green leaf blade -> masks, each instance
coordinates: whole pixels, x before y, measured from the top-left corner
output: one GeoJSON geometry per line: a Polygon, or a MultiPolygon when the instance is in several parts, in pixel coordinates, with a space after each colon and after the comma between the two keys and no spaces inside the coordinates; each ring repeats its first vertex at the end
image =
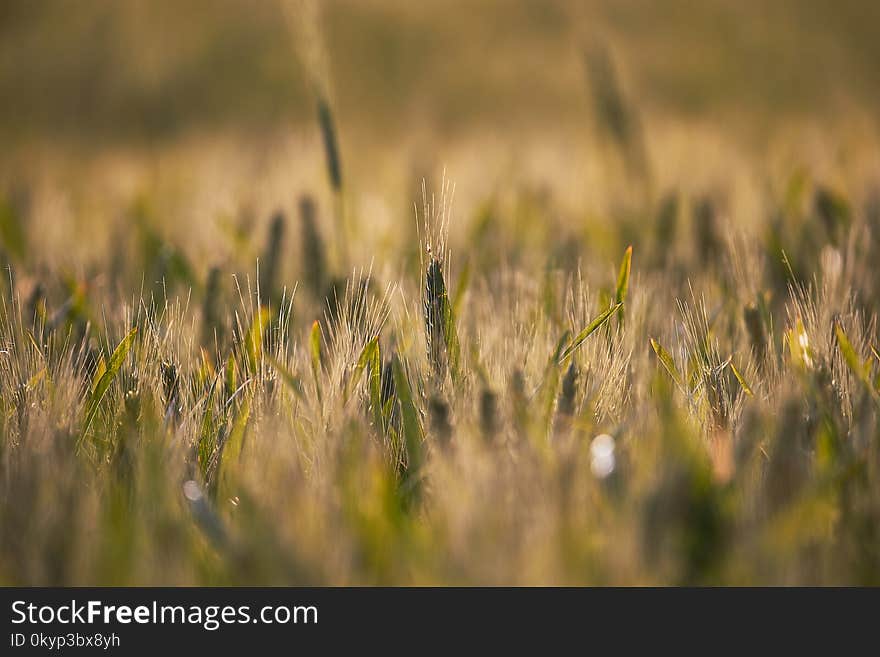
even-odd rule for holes
{"type": "Polygon", "coordinates": [[[422,450],[423,434],[418,412],[413,400],[411,389],[405,370],[396,354],[392,361],[393,375],[401,409],[401,416],[403,424],[404,444],[407,457],[407,472],[414,474],[420,469],[422,461],[422,450]]]}
{"type": "Polygon", "coordinates": [[[587,327],[582,330],[574,339],[570,345],[563,351],[558,361],[560,363],[566,360],[586,339],[607,322],[610,317],[622,307],[622,303],[617,302],[594,318],[587,327]]]}
{"type": "Polygon", "coordinates": [[[730,360],[729,363],[730,368],[741,387],[744,393],[749,396],[754,396],[753,390],[750,386],[746,381],[744,377],[741,373],[736,367],[732,360],[730,360]]]}
{"type": "Polygon", "coordinates": [[[650,342],[654,352],[669,375],[678,386],[684,387],[684,380],[677,368],[672,357],[666,349],[655,339],[651,337],[650,342]]]}
{"type": "Polygon", "coordinates": [[[629,245],[625,252],[620,268],[617,281],[615,301],[619,304],[624,304],[628,292],[631,268],[631,264],[633,247],[629,245]]]}
{"type": "Polygon", "coordinates": [[[83,437],[88,431],[99,408],[100,403],[121,369],[130,350],[138,330],[136,326],[122,339],[113,352],[105,370],[95,385],[90,397],[87,407],[87,412],[84,424],[83,437]]]}

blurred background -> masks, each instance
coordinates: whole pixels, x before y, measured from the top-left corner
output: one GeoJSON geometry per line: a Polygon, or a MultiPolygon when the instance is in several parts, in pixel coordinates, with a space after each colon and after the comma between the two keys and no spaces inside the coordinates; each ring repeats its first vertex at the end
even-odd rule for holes
{"type": "Polygon", "coordinates": [[[880,78],[880,3],[859,0],[687,1],[454,0],[413,2],[395,0],[186,0],[4,0],[0,7],[0,134],[5,151],[0,167],[0,192],[41,237],[44,257],[79,270],[115,240],[107,229],[86,241],[77,237],[95,222],[108,227],[146,198],[161,234],[197,258],[199,250],[215,253],[217,227],[236,219],[240,231],[259,230],[277,208],[295,213],[299,195],[314,194],[325,218],[332,203],[315,100],[326,96],[339,144],[351,240],[366,242],[364,261],[392,247],[401,216],[410,216],[424,177],[435,190],[444,169],[457,184],[458,226],[466,226],[484,204],[512,190],[530,197],[561,224],[617,214],[634,197],[632,161],[651,174],[652,196],[673,188],[700,193],[723,187],[730,190],[732,216],[743,224],[757,220],[758,189],[806,167],[811,176],[854,188],[880,170],[875,149],[880,78]],[[611,165],[608,155],[626,141],[626,168],[611,165]]]}
{"type": "MultiPolygon", "coordinates": [[[[630,90],[647,109],[676,117],[709,117],[720,124],[759,128],[797,116],[831,116],[852,104],[876,108],[880,86],[879,4],[865,0],[686,1],[443,0],[413,3],[397,0],[336,0],[319,3],[338,118],[346,133],[364,134],[375,140],[393,139],[414,128],[451,133],[476,127],[501,133],[516,124],[564,126],[583,122],[585,106],[583,47],[598,36],[612,48],[630,90]]],[[[5,0],[0,7],[0,125],[5,144],[30,139],[75,140],[95,147],[121,140],[169,140],[191,131],[235,130],[263,132],[282,125],[312,120],[312,107],[296,44],[279,2],[267,0],[5,0]]]]}

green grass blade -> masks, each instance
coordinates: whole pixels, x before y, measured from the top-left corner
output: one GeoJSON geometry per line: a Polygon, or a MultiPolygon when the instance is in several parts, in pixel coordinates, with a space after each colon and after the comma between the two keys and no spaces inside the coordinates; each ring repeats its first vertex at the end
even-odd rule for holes
{"type": "Polygon", "coordinates": [[[320,402],[322,399],[322,394],[320,380],[320,374],[322,367],[322,359],[321,328],[319,323],[316,319],[313,324],[310,334],[309,343],[309,350],[311,358],[311,363],[317,394],[320,402]]]}
{"type": "Polygon", "coordinates": [[[842,326],[839,322],[835,322],[834,328],[837,341],[840,352],[848,366],[860,381],[864,378],[864,373],[858,357],[842,326]]]}
{"type": "Polygon", "coordinates": [[[834,326],[836,339],[841,353],[847,365],[856,377],[868,390],[875,397],[877,392],[870,379],[870,372],[869,368],[863,365],[848,337],[839,321],[835,321],[834,326]]]}
{"type": "Polygon", "coordinates": [[[246,345],[246,351],[251,374],[256,374],[259,369],[260,362],[262,358],[262,350],[265,331],[271,321],[271,313],[268,307],[263,306],[255,315],[248,333],[246,345]]]}
{"type": "Polygon", "coordinates": [[[560,337],[557,342],[550,360],[548,364],[552,365],[558,363],[562,360],[562,353],[566,344],[570,341],[571,332],[567,329],[560,337]]]}
{"type": "Polygon", "coordinates": [[[224,382],[226,399],[230,399],[237,389],[238,385],[237,368],[234,356],[230,354],[226,362],[224,370],[224,382]]]}
{"type": "Polygon", "coordinates": [[[98,361],[90,386],[90,391],[92,394],[96,390],[99,383],[107,370],[107,366],[105,358],[101,356],[98,361]]]}
{"type": "Polygon", "coordinates": [[[103,398],[110,386],[117,376],[130,350],[137,332],[136,326],[122,339],[112,354],[108,365],[92,391],[87,407],[87,411],[83,431],[83,437],[89,430],[103,398]]]}
{"type": "Polygon", "coordinates": [[[28,381],[26,387],[28,390],[32,390],[36,388],[43,379],[47,379],[48,370],[48,366],[43,366],[40,370],[33,375],[28,381]]]}
{"type": "Polygon", "coordinates": [[[621,264],[617,281],[616,294],[615,299],[617,304],[623,304],[626,298],[629,286],[631,266],[632,254],[633,247],[630,245],[626,250],[621,264]]]}
{"type": "Polygon", "coordinates": [[[369,365],[369,380],[370,402],[374,423],[376,427],[379,431],[384,431],[385,427],[385,416],[383,412],[383,407],[381,395],[381,349],[377,336],[375,348],[371,353],[371,359],[369,365]]]}
{"type": "Polygon", "coordinates": [[[277,372],[285,383],[301,400],[305,400],[305,395],[303,385],[301,379],[276,358],[269,354],[265,354],[264,358],[277,372]]]}
{"type": "Polygon", "coordinates": [[[457,383],[460,379],[461,348],[457,332],[455,317],[451,304],[447,303],[443,305],[444,310],[443,325],[444,339],[446,343],[448,359],[449,359],[450,372],[453,382],[457,383]]]}
{"type": "Polygon", "coordinates": [[[378,352],[378,336],[376,336],[365,345],[360,354],[354,369],[346,385],[344,393],[344,399],[347,403],[352,391],[360,380],[363,372],[369,368],[371,378],[372,376],[372,365],[378,352]]]}
{"type": "Polygon", "coordinates": [[[739,383],[746,395],[751,396],[754,394],[751,388],[746,381],[743,376],[740,372],[736,367],[732,360],[730,360],[729,365],[735,377],[739,383]]]}
{"type": "Polygon", "coordinates": [[[658,341],[653,338],[650,339],[652,349],[668,373],[677,385],[684,388],[684,380],[677,368],[672,357],[658,341]]]}
{"type": "Polygon", "coordinates": [[[422,450],[423,434],[418,412],[413,400],[411,388],[404,369],[398,357],[395,355],[392,360],[393,374],[397,393],[400,403],[405,447],[407,458],[407,472],[412,476],[419,471],[422,463],[422,450]]]}
{"type": "Polygon", "coordinates": [[[621,308],[622,304],[618,302],[613,305],[604,311],[590,322],[590,324],[579,333],[568,347],[563,352],[558,362],[562,362],[570,356],[588,337],[602,326],[615,312],[621,308]]]}

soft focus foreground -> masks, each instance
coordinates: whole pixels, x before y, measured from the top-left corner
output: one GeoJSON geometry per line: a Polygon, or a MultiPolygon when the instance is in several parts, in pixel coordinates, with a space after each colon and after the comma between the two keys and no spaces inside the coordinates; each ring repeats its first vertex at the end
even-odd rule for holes
{"type": "Polygon", "coordinates": [[[2,133],[8,146],[0,171],[0,584],[880,584],[880,359],[876,317],[880,303],[880,146],[873,107],[880,87],[869,3],[671,3],[662,11],[642,3],[258,3],[224,0],[218,3],[84,3],[72,17],[62,3],[9,3],[1,15],[2,133]]]}

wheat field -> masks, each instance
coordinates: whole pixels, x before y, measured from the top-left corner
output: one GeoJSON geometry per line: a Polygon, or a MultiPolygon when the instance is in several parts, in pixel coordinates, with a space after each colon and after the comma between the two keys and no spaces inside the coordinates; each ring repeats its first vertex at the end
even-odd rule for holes
{"type": "MultiPolygon", "coordinates": [[[[790,26],[794,48],[773,39],[724,46],[788,63],[766,79],[725,51],[706,51],[707,71],[684,68],[696,38],[649,35],[639,4],[553,3],[545,16],[531,3],[479,3],[467,35],[486,35],[490,19],[501,23],[496,53],[479,66],[475,46],[453,41],[449,5],[429,2],[422,11],[391,2],[279,3],[246,19],[243,2],[224,0],[217,15],[240,18],[244,26],[216,37],[258,68],[173,36],[167,71],[145,20],[191,36],[210,30],[193,17],[93,3],[116,31],[107,52],[132,41],[134,54],[102,78],[90,57],[61,74],[36,53],[61,24],[51,9],[10,11],[14,47],[34,58],[30,76],[47,75],[59,97],[83,88],[82,109],[52,110],[10,65],[0,68],[20,94],[0,114],[9,145],[0,180],[0,585],[880,585],[880,276],[880,138],[871,106],[876,81],[851,66],[841,42],[858,43],[859,3],[842,3],[833,21],[790,26]],[[814,44],[826,63],[807,76],[793,52],[814,44]],[[606,31],[559,32],[603,16],[606,31]],[[802,93],[778,101],[770,89],[802,93]],[[665,80],[662,94],[645,80],[665,80]]],[[[711,35],[708,8],[676,29],[711,35]]],[[[745,21],[733,2],[707,4],[745,21]]],[[[767,25],[788,24],[782,2],[767,25]]]]}

